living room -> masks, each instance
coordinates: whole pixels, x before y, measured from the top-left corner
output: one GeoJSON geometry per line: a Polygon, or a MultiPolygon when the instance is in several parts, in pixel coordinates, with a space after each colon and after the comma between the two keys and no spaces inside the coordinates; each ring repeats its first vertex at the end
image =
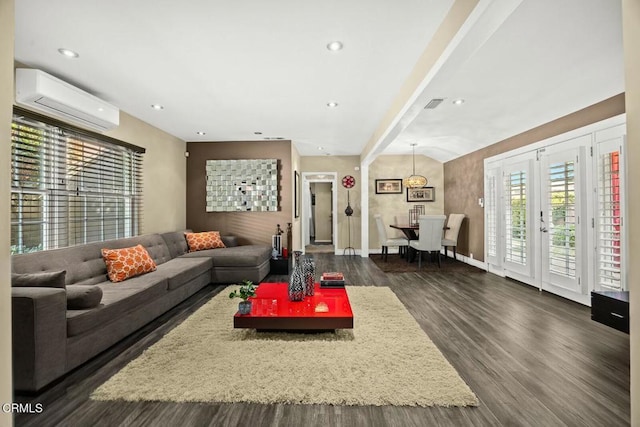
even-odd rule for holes
{"type": "MultiPolygon", "coordinates": [[[[119,126],[106,135],[147,149],[144,158],[144,211],[141,233],[163,232],[188,228],[204,230],[224,224],[227,232],[240,235],[247,242],[268,243],[277,223],[293,222],[294,230],[293,248],[301,248],[303,243],[301,218],[295,216],[296,201],[294,195],[295,172],[333,172],[338,177],[337,194],[338,204],[336,228],[339,232],[335,252],[342,253],[349,237],[363,259],[379,250],[373,218],[376,209],[386,209],[390,199],[373,194],[375,178],[402,178],[410,173],[412,157],[409,151],[398,154],[378,151],[394,124],[400,108],[391,109],[387,103],[382,110],[390,115],[367,130],[374,135],[357,155],[335,152],[325,155],[309,154],[309,147],[294,138],[262,142],[288,153],[277,157],[283,159],[280,208],[277,212],[249,213],[243,218],[251,218],[247,225],[222,215],[205,217],[197,213],[204,201],[193,181],[200,172],[196,163],[203,160],[197,152],[207,145],[217,146],[218,158],[264,158],[264,148],[251,147],[240,149],[243,144],[249,146],[256,141],[220,142],[208,145],[210,134],[201,137],[192,132],[193,138],[177,137],[150,124],[157,120],[152,110],[137,118],[122,107],[119,126]],[[356,211],[350,236],[346,232],[347,219],[343,213],[347,197],[347,189],[338,184],[344,175],[353,175],[357,185],[348,191],[356,211]],[[224,150],[232,150],[234,143],[243,155],[223,154],[224,150]],[[387,155],[390,160],[392,167],[383,161],[387,155]]],[[[458,249],[461,255],[482,262],[484,258],[483,210],[477,202],[484,192],[483,159],[627,112],[627,162],[632,165],[638,157],[638,116],[638,88],[629,71],[638,65],[637,53],[624,43],[624,56],[627,76],[623,94],[613,93],[565,114],[556,116],[492,142],[500,145],[470,151],[453,159],[439,161],[439,166],[429,170],[428,179],[435,184],[437,206],[428,204],[429,213],[463,212],[475,219],[467,222],[466,238],[458,249]]],[[[39,61],[27,63],[16,62],[14,42],[18,28],[13,17],[20,6],[16,2],[4,0],[1,8],[3,53],[2,130],[9,140],[14,102],[14,69],[21,66],[36,67],[39,61]]],[[[0,302],[2,320],[1,342],[10,343],[11,316],[9,244],[2,252],[3,271],[0,302]]],[[[622,6],[624,40],[635,40],[640,27],[637,2],[623,1],[622,6]]],[[[10,345],[3,345],[0,357],[2,392],[0,402],[12,402],[10,345]]],[[[631,354],[637,354],[638,349],[633,339],[637,323],[633,314],[638,306],[637,298],[631,291],[631,354]]],[[[634,254],[638,239],[634,221],[629,221],[629,253],[634,254]]],[[[635,219],[638,211],[638,196],[628,191],[628,214],[635,219]]],[[[628,277],[629,288],[634,286],[638,273],[631,256],[629,264],[628,277]]],[[[459,2],[456,7],[467,6],[469,16],[474,9],[470,4],[488,8],[492,2],[459,2]]],[[[637,369],[631,364],[631,397],[636,394],[638,379],[637,369]]],[[[403,205],[390,207],[385,211],[389,218],[396,213],[404,213],[409,206],[403,201],[403,205]]],[[[427,170],[422,165],[438,154],[418,154],[418,171],[427,170]]],[[[10,170],[10,148],[7,143],[1,170],[10,170]]],[[[9,242],[9,212],[2,214],[6,226],[3,230],[3,241],[9,242]]],[[[9,199],[10,185],[6,176],[2,182],[2,196],[9,199]]],[[[115,80],[129,78],[137,80],[140,86],[144,87],[144,77],[134,75],[129,77],[113,76],[115,80]]],[[[638,408],[632,404],[631,425],[638,423],[638,408]]],[[[637,171],[628,167],[628,182],[637,182],[637,171]]],[[[250,130],[269,133],[269,122],[250,130]]],[[[11,423],[12,415],[2,414],[1,422],[11,423]]],[[[248,90],[241,85],[229,83],[232,90],[248,90]]],[[[106,92],[107,88],[86,86],[98,92],[106,92]]],[[[406,91],[403,106],[408,105],[410,91],[406,91]]],[[[409,141],[404,141],[405,150],[410,150],[409,141]]],[[[132,97],[142,99],[141,94],[136,92],[132,97]]],[[[170,115],[169,107],[161,114],[170,115]]],[[[144,99],[145,105],[156,101],[144,99]]],[[[425,72],[416,81],[424,78],[425,72]]],[[[311,148],[318,150],[315,143],[311,148]]]]}

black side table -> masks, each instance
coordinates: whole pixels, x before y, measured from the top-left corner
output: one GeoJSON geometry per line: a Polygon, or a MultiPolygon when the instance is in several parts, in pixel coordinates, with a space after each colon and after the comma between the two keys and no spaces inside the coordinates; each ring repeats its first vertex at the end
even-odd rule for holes
{"type": "Polygon", "coordinates": [[[591,316],[592,320],[599,322],[623,332],[629,333],[629,292],[603,291],[591,291],[591,316]]]}
{"type": "Polygon", "coordinates": [[[270,258],[270,274],[283,275],[288,275],[290,268],[290,258],[277,257],[279,258],[270,258]]]}

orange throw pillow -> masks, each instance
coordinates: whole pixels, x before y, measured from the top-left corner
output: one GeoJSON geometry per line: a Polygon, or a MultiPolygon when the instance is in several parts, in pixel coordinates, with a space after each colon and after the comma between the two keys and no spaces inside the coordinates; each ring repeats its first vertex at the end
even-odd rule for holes
{"type": "Polygon", "coordinates": [[[102,255],[106,263],[108,276],[112,282],[120,282],[132,277],[156,270],[156,265],[145,248],[141,244],[133,247],[118,249],[102,249],[102,255]]]}
{"type": "Polygon", "coordinates": [[[185,233],[190,252],[200,251],[202,250],[218,248],[225,248],[225,246],[218,231],[208,231],[210,232],[189,233],[185,233]]]}

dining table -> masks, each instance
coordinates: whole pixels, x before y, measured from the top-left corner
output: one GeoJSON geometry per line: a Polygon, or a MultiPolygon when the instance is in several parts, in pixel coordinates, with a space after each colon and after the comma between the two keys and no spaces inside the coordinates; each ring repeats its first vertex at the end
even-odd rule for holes
{"type": "MultiPolygon", "coordinates": [[[[391,228],[397,229],[402,231],[408,240],[417,240],[418,236],[417,231],[419,231],[419,224],[390,224],[391,228]]],[[[443,230],[449,229],[450,228],[444,225],[443,230]]]]}
{"type": "Polygon", "coordinates": [[[420,229],[418,224],[413,225],[411,224],[390,224],[390,227],[396,229],[401,230],[404,234],[408,240],[417,240],[418,236],[416,232],[420,229]]]}

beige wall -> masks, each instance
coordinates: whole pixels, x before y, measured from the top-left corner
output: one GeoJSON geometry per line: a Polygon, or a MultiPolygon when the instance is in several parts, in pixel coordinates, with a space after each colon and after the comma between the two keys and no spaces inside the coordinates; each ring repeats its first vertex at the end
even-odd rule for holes
{"type": "Polygon", "coordinates": [[[284,231],[288,222],[292,222],[292,205],[293,201],[292,182],[291,141],[253,141],[251,142],[188,142],[187,147],[189,154],[187,165],[187,227],[196,231],[217,230],[223,233],[238,236],[241,244],[264,244],[271,245],[271,237],[275,232],[278,223],[284,231]],[[266,158],[279,160],[279,210],[272,212],[206,212],[206,160],[245,159],[266,159],[266,158]]]}
{"type": "Polygon", "coordinates": [[[186,225],[186,159],[184,155],[186,148],[185,142],[162,131],[128,114],[120,112],[120,127],[106,133],[107,135],[147,149],[144,158],[143,193],[143,213],[141,234],[179,230],[184,229],[186,225]]]}
{"type": "MultiPolygon", "coordinates": [[[[12,368],[11,361],[12,357],[11,324],[10,262],[10,213],[9,209],[10,191],[10,170],[11,148],[9,143],[11,135],[11,123],[14,88],[13,68],[14,36],[14,0],[0,0],[0,142],[0,151],[0,201],[0,233],[0,405],[12,402],[12,368]]],[[[0,410],[0,426],[12,426],[12,415],[0,410]]]]}
{"type": "Polygon", "coordinates": [[[475,259],[484,261],[484,211],[478,204],[478,198],[484,197],[484,159],[521,147],[615,116],[625,112],[625,98],[623,93],[576,112],[507,139],[444,164],[444,208],[445,214],[454,213],[465,213],[467,218],[461,230],[457,252],[467,256],[472,252],[475,259]]]}
{"type": "Polygon", "coordinates": [[[640,193],[636,187],[640,181],[640,114],[640,50],[637,45],[640,38],[640,0],[623,0],[623,29],[627,123],[627,164],[633,167],[628,168],[628,182],[630,183],[628,193],[628,214],[631,220],[626,222],[629,226],[630,246],[629,244],[630,264],[628,279],[630,291],[630,323],[631,399],[631,426],[640,426],[640,265],[637,261],[640,250],[640,193]]]}
{"type": "Polygon", "coordinates": [[[337,251],[348,246],[348,228],[347,217],[344,212],[347,205],[347,190],[341,184],[342,178],[346,175],[350,175],[354,177],[356,181],[355,186],[349,190],[350,203],[354,212],[351,218],[351,246],[357,249],[361,249],[361,230],[360,226],[361,220],[361,190],[362,182],[359,168],[360,162],[360,156],[306,156],[301,158],[301,172],[337,172],[337,205],[338,235],[335,243],[337,251]]]}
{"type": "Polygon", "coordinates": [[[423,204],[425,208],[425,214],[442,214],[444,210],[444,181],[443,164],[431,158],[421,155],[415,155],[416,173],[425,176],[428,180],[427,186],[434,187],[436,193],[434,202],[416,203],[406,201],[406,189],[403,185],[403,194],[375,194],[375,179],[402,179],[412,174],[412,155],[380,155],[369,166],[369,248],[374,251],[382,249],[373,215],[380,213],[387,229],[387,236],[391,237],[402,236],[402,232],[395,232],[387,225],[395,223],[409,223],[409,209],[418,204],[423,204]]]}

